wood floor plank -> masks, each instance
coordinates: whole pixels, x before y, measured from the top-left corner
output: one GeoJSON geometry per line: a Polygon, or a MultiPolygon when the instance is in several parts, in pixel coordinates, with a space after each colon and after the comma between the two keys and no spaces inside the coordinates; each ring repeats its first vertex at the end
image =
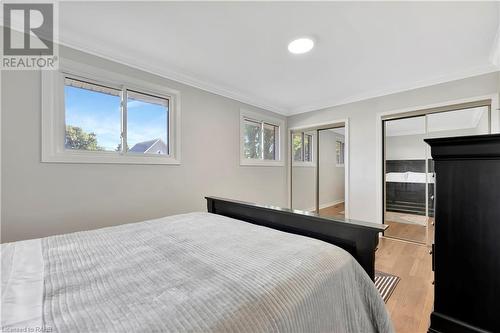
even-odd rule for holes
{"type": "Polygon", "coordinates": [[[427,236],[426,227],[418,224],[402,223],[386,220],[385,224],[389,225],[389,227],[385,233],[385,235],[401,239],[413,241],[425,244],[427,240],[427,236]]]}
{"type": "Polygon", "coordinates": [[[329,217],[336,218],[334,217],[344,218],[345,214],[344,213],[345,207],[343,202],[338,204],[324,208],[319,210],[319,215],[323,217],[329,217]]]}
{"type": "Polygon", "coordinates": [[[432,286],[433,274],[431,268],[431,259],[426,246],[382,237],[376,255],[376,269],[380,271],[396,275],[400,277],[401,279],[386,305],[397,333],[426,333],[429,325],[429,317],[432,310],[433,302],[433,284],[432,286]]]}

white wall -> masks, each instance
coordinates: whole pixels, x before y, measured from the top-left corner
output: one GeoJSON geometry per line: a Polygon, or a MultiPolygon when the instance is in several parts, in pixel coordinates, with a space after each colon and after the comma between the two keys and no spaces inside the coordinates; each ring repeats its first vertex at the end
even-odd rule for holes
{"type": "Polygon", "coordinates": [[[63,47],[60,54],[67,58],[176,89],[181,92],[182,106],[182,164],[178,166],[161,165],[61,164],[41,163],[40,138],[40,102],[41,98],[40,71],[4,71],[1,78],[2,112],[1,132],[2,188],[2,242],[6,242],[107,226],[193,211],[206,211],[204,195],[213,195],[282,206],[287,206],[287,188],[286,167],[240,166],[239,153],[239,114],[240,108],[276,115],[232,100],[115,63],[63,47]]]}
{"type": "Polygon", "coordinates": [[[386,160],[426,160],[427,145],[424,141],[425,135],[421,135],[412,135],[396,136],[386,137],[385,154],[386,160]]]}
{"type": "MultiPolygon", "coordinates": [[[[171,87],[180,91],[182,99],[182,166],[151,165],[53,164],[40,162],[40,73],[33,71],[3,71],[1,76],[1,164],[2,242],[19,240],[136,221],[184,212],[205,210],[204,195],[216,195],[281,206],[287,206],[287,180],[285,167],[240,167],[239,162],[239,108],[265,112],[242,103],[67,48],[61,48],[61,55],[74,60],[171,87]]],[[[418,109],[422,106],[499,93],[499,73],[484,75],[297,115],[288,118],[288,127],[299,127],[349,118],[350,130],[350,218],[378,222],[377,182],[381,179],[377,156],[381,144],[377,140],[378,113],[407,108],[418,109]]],[[[500,126],[499,118],[497,114],[493,117],[495,129],[500,126]]]]}
{"type": "MultiPolygon", "coordinates": [[[[319,156],[320,172],[319,200],[320,208],[344,201],[345,186],[344,167],[336,167],[336,156],[335,143],[337,139],[344,141],[344,136],[329,130],[320,131],[320,152],[319,156]]],[[[302,210],[315,210],[316,204],[316,166],[302,166],[292,165],[292,208],[302,210]]],[[[309,134],[313,135],[313,141],[315,146],[317,141],[316,136],[316,132],[310,132],[309,134]]],[[[314,155],[314,164],[319,160],[314,155]]]]}
{"type": "MultiPolygon", "coordinates": [[[[492,94],[498,96],[499,88],[499,73],[492,73],[484,75],[413,90],[324,109],[292,116],[288,120],[288,127],[299,127],[328,122],[338,119],[349,118],[349,151],[350,165],[349,184],[350,218],[355,219],[376,222],[381,222],[381,199],[378,187],[381,180],[381,166],[377,160],[377,154],[381,152],[381,144],[377,135],[377,130],[381,125],[378,120],[378,113],[409,108],[419,109],[430,105],[492,94]]],[[[495,124],[494,129],[500,126],[498,114],[493,117],[495,124]]]]}

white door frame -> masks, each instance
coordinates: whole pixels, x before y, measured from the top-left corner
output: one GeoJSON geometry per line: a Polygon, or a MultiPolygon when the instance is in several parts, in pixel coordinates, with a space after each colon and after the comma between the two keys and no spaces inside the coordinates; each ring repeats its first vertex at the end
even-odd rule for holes
{"type": "Polygon", "coordinates": [[[456,100],[451,100],[434,104],[411,107],[382,112],[376,114],[376,142],[377,146],[376,157],[376,168],[377,217],[376,222],[383,224],[383,203],[384,198],[382,197],[383,183],[383,169],[382,165],[383,161],[383,149],[382,145],[383,141],[383,130],[382,132],[383,120],[389,116],[408,115],[412,114],[417,115],[420,113],[425,114],[425,110],[462,104],[487,100],[491,100],[491,108],[490,129],[490,133],[500,133],[500,119],[499,98],[499,94],[489,94],[491,95],[486,95],[456,100]]]}
{"type": "Polygon", "coordinates": [[[341,118],[343,119],[334,120],[326,122],[300,126],[296,127],[291,127],[287,129],[288,137],[287,143],[288,149],[288,166],[287,170],[288,186],[288,207],[292,208],[292,159],[293,157],[291,149],[292,137],[292,132],[296,131],[315,130],[323,128],[338,127],[345,127],[345,148],[344,155],[345,191],[344,199],[345,211],[345,218],[348,219],[350,215],[349,194],[349,173],[350,175],[349,168],[350,145],[349,134],[349,118],[341,118]]]}

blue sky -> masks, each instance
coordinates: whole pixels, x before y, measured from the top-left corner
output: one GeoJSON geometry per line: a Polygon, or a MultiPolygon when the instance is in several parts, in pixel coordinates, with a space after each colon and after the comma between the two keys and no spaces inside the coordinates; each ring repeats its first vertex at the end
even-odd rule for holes
{"type": "MultiPolygon", "coordinates": [[[[93,132],[96,134],[98,145],[108,150],[114,151],[120,142],[120,97],[102,93],[95,92],[70,86],[65,86],[65,95],[66,125],[70,125],[80,127],[86,132],[93,132]]],[[[167,144],[167,111],[166,107],[154,104],[129,99],[127,104],[128,120],[128,143],[129,149],[139,142],[160,138],[167,144]]]]}

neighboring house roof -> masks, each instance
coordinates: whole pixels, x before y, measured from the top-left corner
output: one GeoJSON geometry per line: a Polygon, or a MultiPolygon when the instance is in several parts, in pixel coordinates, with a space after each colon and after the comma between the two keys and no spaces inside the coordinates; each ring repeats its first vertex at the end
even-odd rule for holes
{"type": "Polygon", "coordinates": [[[140,142],[136,144],[130,149],[129,148],[129,152],[142,153],[154,153],[152,154],[158,153],[167,154],[168,152],[168,148],[166,144],[160,139],[154,139],[148,141],[140,142]],[[154,148],[153,150],[151,149],[154,148]]]}

